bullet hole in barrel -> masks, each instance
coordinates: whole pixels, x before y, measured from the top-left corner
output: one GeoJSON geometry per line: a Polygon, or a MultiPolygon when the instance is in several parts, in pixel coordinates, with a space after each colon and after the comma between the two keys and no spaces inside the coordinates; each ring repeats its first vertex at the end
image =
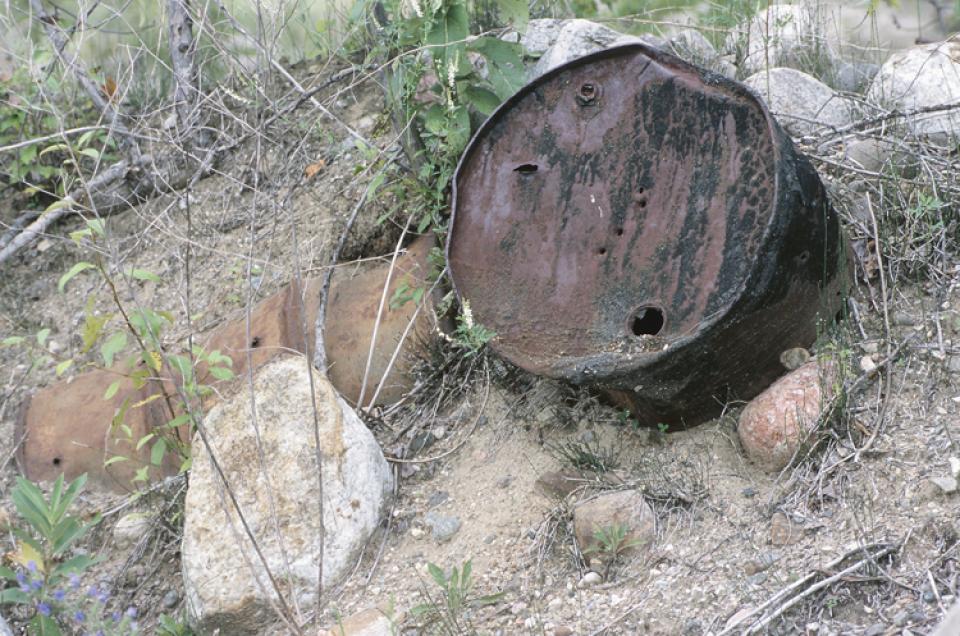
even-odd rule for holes
{"type": "Polygon", "coordinates": [[[261,342],[261,340],[259,336],[255,336],[251,341],[250,346],[252,348],[256,348],[260,346],[261,342]]]}
{"type": "Polygon", "coordinates": [[[518,166],[513,171],[525,176],[535,174],[538,170],[538,165],[530,163],[526,163],[518,166]]]}
{"type": "Polygon", "coordinates": [[[640,198],[642,199],[639,199],[638,204],[641,209],[646,207],[648,201],[644,198],[640,198]]]}
{"type": "Polygon", "coordinates": [[[801,265],[805,263],[809,260],[810,256],[810,252],[808,251],[803,251],[798,257],[798,261],[801,265]]]}
{"type": "Polygon", "coordinates": [[[618,236],[622,236],[624,233],[624,229],[622,228],[618,228],[615,230],[615,234],[618,236]]]}
{"type": "Polygon", "coordinates": [[[606,254],[607,253],[607,249],[604,247],[602,247],[598,249],[598,255],[602,256],[606,254]]]}
{"type": "Polygon", "coordinates": [[[54,457],[52,461],[53,465],[58,466],[61,464],[61,458],[59,457],[54,457]]]}
{"type": "Polygon", "coordinates": [[[662,329],[664,325],[664,314],[659,308],[653,307],[643,307],[630,319],[630,328],[633,334],[637,336],[650,335],[657,335],[662,329]]]}
{"type": "Polygon", "coordinates": [[[595,88],[594,84],[590,83],[584,83],[580,88],[580,96],[585,99],[592,99],[595,95],[595,88]]]}

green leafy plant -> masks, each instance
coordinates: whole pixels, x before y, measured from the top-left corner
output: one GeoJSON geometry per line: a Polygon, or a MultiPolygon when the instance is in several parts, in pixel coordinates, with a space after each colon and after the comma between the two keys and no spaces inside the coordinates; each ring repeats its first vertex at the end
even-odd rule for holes
{"type": "MultiPolygon", "coordinates": [[[[477,124],[523,85],[525,81],[521,46],[491,36],[471,34],[471,4],[464,0],[389,0],[382,4],[388,18],[384,27],[387,44],[378,51],[391,58],[389,90],[392,106],[405,126],[411,122],[415,124],[418,167],[412,179],[401,179],[395,187],[406,193],[405,200],[414,202],[412,212],[417,220],[417,231],[422,233],[431,228],[440,234],[444,231],[448,190],[456,163],[477,124]]],[[[525,30],[528,17],[526,0],[497,0],[500,18],[520,31],[525,30]]]]}
{"type": "Polygon", "coordinates": [[[437,625],[444,634],[463,634],[467,629],[469,620],[464,614],[466,609],[495,604],[501,601],[504,596],[503,592],[478,597],[473,595],[472,561],[467,559],[459,570],[455,565],[448,576],[439,566],[428,562],[428,571],[435,584],[440,588],[441,598],[435,600],[425,587],[424,592],[428,599],[427,603],[418,605],[411,609],[411,614],[429,624],[437,625]]]}
{"type": "Polygon", "coordinates": [[[158,623],[156,633],[159,636],[192,636],[193,632],[189,627],[184,620],[178,620],[166,614],[161,614],[158,619],[158,623]]]}
{"type": "Polygon", "coordinates": [[[83,554],[67,557],[68,552],[100,519],[99,514],[86,524],[67,512],[86,483],[85,474],[66,485],[62,474],[54,483],[50,498],[46,498],[36,484],[19,477],[11,493],[11,499],[19,516],[27,523],[29,529],[11,528],[17,542],[14,559],[18,566],[16,571],[7,567],[0,567],[0,577],[18,585],[0,591],[0,602],[32,606],[34,614],[30,621],[35,634],[61,634],[56,618],[66,599],[64,588],[78,580],[77,576],[98,562],[96,558],[83,554]]]}
{"type": "Polygon", "coordinates": [[[99,275],[109,292],[115,311],[97,312],[93,295],[88,300],[79,334],[81,342],[77,357],[54,356],[44,348],[50,335],[50,328],[41,328],[34,337],[12,336],[0,341],[0,346],[35,345],[43,351],[33,363],[53,362],[58,377],[80,364],[108,369],[118,378],[106,387],[103,399],[112,400],[122,389],[130,389],[116,410],[111,425],[112,438],[123,450],[106,459],[106,466],[122,462],[139,462],[132,479],[136,483],[147,482],[160,471],[170,453],[179,459],[181,472],[188,470],[191,464],[188,442],[194,426],[192,407],[212,392],[209,381],[228,381],[233,378],[232,359],[216,350],[209,351],[195,345],[186,351],[164,340],[164,332],[175,321],[173,313],[140,305],[128,306],[121,301],[119,284],[124,281],[132,284],[137,281],[162,283],[163,279],[151,271],[130,267],[122,273],[122,280],[113,273],[105,257],[106,226],[101,219],[89,219],[81,229],[71,233],[71,239],[93,256],[92,261],[80,260],[59,278],[58,289],[63,294],[71,282],[89,272],[99,275]],[[139,435],[125,421],[130,414],[157,401],[162,402],[169,418],[165,423],[139,435]],[[93,352],[100,354],[93,362],[88,359],[93,352]],[[141,399],[137,392],[146,389],[147,396],[141,399]],[[196,372],[202,365],[203,375],[196,372]]]}
{"type": "Polygon", "coordinates": [[[605,564],[604,578],[606,578],[615,562],[628,550],[641,544],[638,539],[628,538],[629,532],[629,525],[620,523],[614,523],[597,529],[593,533],[594,542],[582,551],[585,555],[597,554],[605,564]]]}
{"type": "Polygon", "coordinates": [[[457,325],[454,334],[454,340],[466,350],[466,356],[472,356],[478,354],[486,344],[496,336],[495,332],[484,327],[474,321],[469,301],[464,300],[456,321],[457,325]]]}

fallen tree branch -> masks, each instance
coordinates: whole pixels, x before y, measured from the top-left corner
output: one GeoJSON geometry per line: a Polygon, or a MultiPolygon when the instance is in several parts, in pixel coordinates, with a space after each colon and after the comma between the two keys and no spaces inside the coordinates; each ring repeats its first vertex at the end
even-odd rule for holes
{"type": "Polygon", "coordinates": [[[68,204],[41,213],[39,217],[21,232],[10,240],[0,251],[0,265],[7,260],[20,249],[30,243],[40,235],[53,223],[66,215],[74,213],[77,200],[83,197],[84,192],[92,192],[107,188],[126,176],[130,166],[126,160],[122,160],[99,174],[84,187],[76,190],[63,199],[68,204]]]}

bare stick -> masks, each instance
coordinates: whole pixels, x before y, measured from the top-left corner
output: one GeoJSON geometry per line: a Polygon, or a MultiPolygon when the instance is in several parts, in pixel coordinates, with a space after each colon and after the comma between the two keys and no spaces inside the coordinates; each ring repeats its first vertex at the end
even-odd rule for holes
{"type": "MultiPolygon", "coordinates": [[[[338,261],[343,248],[362,207],[365,203],[370,189],[366,188],[354,207],[335,248],[331,256],[330,265],[324,273],[323,282],[320,293],[320,300],[315,325],[315,347],[313,365],[322,373],[327,373],[327,362],[324,337],[325,316],[331,282],[338,261]]],[[[377,174],[383,173],[394,159],[390,158],[380,169],[377,174]]]]}
{"type": "Polygon", "coordinates": [[[875,553],[871,554],[845,569],[811,586],[778,607],[759,622],[754,624],[747,630],[746,634],[758,633],[776,618],[807,597],[822,589],[828,587],[853,572],[895,551],[898,546],[888,546],[875,553]]]}
{"type": "MultiPolygon", "coordinates": [[[[776,593],[759,606],[744,616],[734,624],[727,627],[716,636],[725,636],[734,632],[745,620],[763,612],[769,607],[788,596],[796,590],[801,588],[817,577],[821,571],[812,571],[795,582],[776,593]]],[[[828,570],[837,566],[848,558],[853,554],[860,552],[860,547],[856,550],[845,554],[835,559],[827,564],[824,569],[828,570]]],[[[862,548],[868,550],[878,546],[875,545],[862,548]]]]}
{"type": "Polygon", "coordinates": [[[50,141],[57,140],[83,133],[101,130],[109,130],[109,127],[100,125],[92,125],[69,129],[55,133],[25,140],[6,146],[0,146],[0,153],[8,152],[22,148],[50,141]]]}
{"type": "Polygon", "coordinates": [[[360,391],[357,402],[358,408],[362,407],[374,354],[376,350],[376,342],[389,290],[396,265],[396,262],[402,249],[402,245],[412,220],[412,215],[408,218],[394,251],[383,288],[376,318],[373,329],[360,391]]]}

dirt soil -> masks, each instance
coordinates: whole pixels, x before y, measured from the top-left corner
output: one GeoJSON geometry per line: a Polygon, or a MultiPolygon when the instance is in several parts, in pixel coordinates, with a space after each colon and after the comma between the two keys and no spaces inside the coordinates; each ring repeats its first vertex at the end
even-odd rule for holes
{"type": "MultiPolygon", "coordinates": [[[[831,562],[850,554],[843,567],[863,559],[864,546],[890,545],[889,555],[815,590],[771,621],[763,630],[775,634],[921,634],[930,632],[956,597],[959,494],[945,492],[930,479],[951,476],[950,458],[959,457],[960,373],[954,344],[960,336],[960,302],[954,284],[939,301],[927,286],[902,284],[889,307],[892,343],[914,336],[892,365],[890,383],[875,379],[852,399],[850,434],[837,434],[814,456],[778,476],[765,473],[746,460],[736,438],[736,404],[725,417],[686,431],[633,430],[613,409],[596,404],[570,406],[566,392],[544,381],[512,386],[481,378],[455,405],[401,435],[380,422],[372,426],[387,450],[429,430],[436,441],[417,455],[418,463],[396,464],[400,485],[390,516],[344,587],[330,592],[325,624],[375,606],[388,607],[402,633],[431,633],[411,609],[439,596],[426,564],[448,569],[472,559],[476,596],[503,592],[497,604],[464,610],[462,623],[484,634],[719,634],[732,619],[806,576],[838,571],[831,562]],[[657,539],[651,547],[602,569],[595,584],[570,535],[573,503],[604,490],[633,486],[642,488],[657,512],[657,539]],[[536,481],[547,472],[573,469],[554,449],[567,441],[610,450],[619,466],[604,474],[583,472],[581,488],[563,500],[544,493],[536,481]],[[459,518],[460,528],[443,542],[435,539],[425,519],[429,512],[459,518]]],[[[243,312],[246,300],[265,297],[288,281],[297,268],[314,275],[327,265],[330,249],[367,180],[363,156],[341,130],[328,121],[322,126],[333,138],[316,138],[291,156],[266,157],[259,167],[262,182],[270,183],[270,170],[300,170],[323,159],[324,167],[286,200],[283,191],[250,192],[253,160],[243,154],[221,174],[201,181],[189,196],[193,228],[187,232],[185,205],[176,196],[162,197],[107,221],[114,261],[154,271],[164,282],[132,282],[125,298],[173,311],[179,330],[169,341],[185,339],[188,314],[199,333],[243,312]],[[190,298],[185,298],[185,245],[191,245],[190,298]],[[245,268],[259,265],[251,292],[245,268]]],[[[104,522],[87,544],[106,559],[96,572],[114,591],[116,607],[139,606],[148,633],[160,612],[182,612],[176,503],[182,500],[182,481],[137,500],[91,493],[81,499],[84,512],[104,511],[104,522]],[[131,545],[117,540],[111,528],[122,514],[135,509],[165,510],[153,531],[131,545]]],[[[0,337],[52,328],[46,348],[54,357],[77,354],[85,304],[91,296],[101,311],[110,310],[107,289],[93,276],[78,276],[61,295],[56,281],[82,254],[66,236],[80,225],[73,219],[5,266],[0,282],[0,337]]],[[[0,412],[0,493],[8,493],[15,477],[13,424],[24,396],[56,380],[50,364],[31,369],[30,354],[21,349],[0,348],[4,400],[0,412]]],[[[338,98],[338,115],[384,148],[391,144],[378,90],[370,83],[338,98]]],[[[346,260],[388,254],[398,229],[375,220],[395,203],[385,198],[364,209],[346,260]]],[[[860,303],[866,336],[844,341],[848,356],[883,361],[884,315],[864,295],[860,303]]],[[[13,516],[7,496],[0,503],[13,516]]]]}

